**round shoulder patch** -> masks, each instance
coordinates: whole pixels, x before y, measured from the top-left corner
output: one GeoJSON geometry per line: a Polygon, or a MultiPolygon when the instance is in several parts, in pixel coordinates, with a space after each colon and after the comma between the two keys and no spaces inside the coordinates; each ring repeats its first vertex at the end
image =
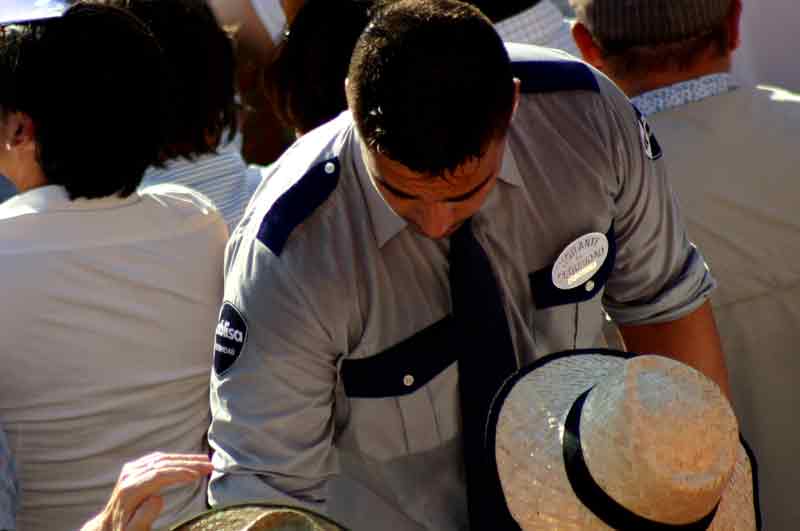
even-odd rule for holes
{"type": "Polygon", "coordinates": [[[217,376],[223,376],[233,365],[243,351],[247,337],[247,325],[240,311],[232,303],[226,302],[222,306],[215,333],[214,352],[214,369],[217,376]]]}
{"type": "Polygon", "coordinates": [[[552,283],[561,290],[567,290],[575,288],[590,278],[601,268],[609,253],[609,243],[606,235],[598,232],[593,232],[581,236],[567,246],[558,257],[552,269],[552,283]]]}

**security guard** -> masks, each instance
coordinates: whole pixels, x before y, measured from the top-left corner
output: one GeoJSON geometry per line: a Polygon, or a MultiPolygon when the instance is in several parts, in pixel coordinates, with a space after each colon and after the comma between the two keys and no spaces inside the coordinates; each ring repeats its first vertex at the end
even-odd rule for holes
{"type": "Polygon", "coordinates": [[[514,529],[482,453],[485,414],[495,391],[514,369],[556,351],[595,345],[602,328],[601,303],[619,323],[631,350],[663,353],[695,365],[727,390],[727,375],[707,299],[714,284],[700,254],[688,241],[664,173],[659,145],[620,91],[606,78],[566,54],[524,45],[505,46],[478,10],[453,0],[400,0],[382,8],[367,27],[354,51],[346,86],[350,111],[304,136],[277,162],[227,247],[225,298],[216,332],[211,390],[212,422],[209,436],[216,470],[208,489],[212,506],[252,500],[286,501],[326,512],[352,529],[421,530],[514,529]]]}

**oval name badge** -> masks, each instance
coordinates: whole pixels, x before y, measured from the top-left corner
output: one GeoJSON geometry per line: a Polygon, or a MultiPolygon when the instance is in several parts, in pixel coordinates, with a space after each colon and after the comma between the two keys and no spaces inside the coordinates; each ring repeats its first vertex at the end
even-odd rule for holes
{"type": "Polygon", "coordinates": [[[606,260],[609,250],[609,244],[607,238],[603,233],[593,232],[579,237],[564,249],[554,264],[552,272],[552,282],[558,289],[567,290],[572,289],[582,284],[598,271],[606,260]]]}

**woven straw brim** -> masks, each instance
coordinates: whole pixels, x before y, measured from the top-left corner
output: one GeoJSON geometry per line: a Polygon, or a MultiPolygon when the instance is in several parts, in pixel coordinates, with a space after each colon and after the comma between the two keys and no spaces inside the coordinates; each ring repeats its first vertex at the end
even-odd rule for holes
{"type": "MultiPolygon", "coordinates": [[[[562,439],[567,413],[577,398],[603,380],[623,371],[627,358],[622,355],[598,354],[553,356],[507,382],[494,407],[495,412],[494,427],[496,465],[509,510],[523,530],[575,530],[590,531],[611,529],[593,514],[574,494],[564,467],[562,439]]],[[[710,529],[714,531],[751,531],[756,529],[751,467],[746,452],[740,446],[738,459],[710,529]]]]}
{"type": "Polygon", "coordinates": [[[253,504],[245,504],[211,510],[196,516],[172,528],[172,531],[346,531],[345,528],[322,516],[304,509],[275,505],[253,504]]]}

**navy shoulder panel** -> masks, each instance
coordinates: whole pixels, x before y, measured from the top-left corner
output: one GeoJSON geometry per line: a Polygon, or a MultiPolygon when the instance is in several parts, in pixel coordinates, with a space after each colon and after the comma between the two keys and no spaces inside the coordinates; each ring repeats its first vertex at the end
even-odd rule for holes
{"type": "Polygon", "coordinates": [[[592,71],[586,64],[577,61],[563,60],[547,60],[543,61],[521,61],[512,63],[512,74],[521,81],[521,93],[549,93],[563,91],[577,91],[582,90],[600,92],[599,84],[592,71]]]}
{"type": "Polygon", "coordinates": [[[565,52],[533,45],[514,43],[505,43],[512,65],[513,75],[521,80],[521,92],[526,93],[545,93],[584,90],[596,92],[600,92],[600,86],[591,68],[586,64],[573,57],[565,52]]]}
{"type": "Polygon", "coordinates": [[[314,211],[322,205],[337,187],[340,173],[340,163],[338,158],[331,158],[317,164],[307,171],[305,175],[286,191],[271,207],[262,221],[257,236],[258,240],[268,247],[276,256],[280,255],[293,230],[312,215],[314,211]]]}

